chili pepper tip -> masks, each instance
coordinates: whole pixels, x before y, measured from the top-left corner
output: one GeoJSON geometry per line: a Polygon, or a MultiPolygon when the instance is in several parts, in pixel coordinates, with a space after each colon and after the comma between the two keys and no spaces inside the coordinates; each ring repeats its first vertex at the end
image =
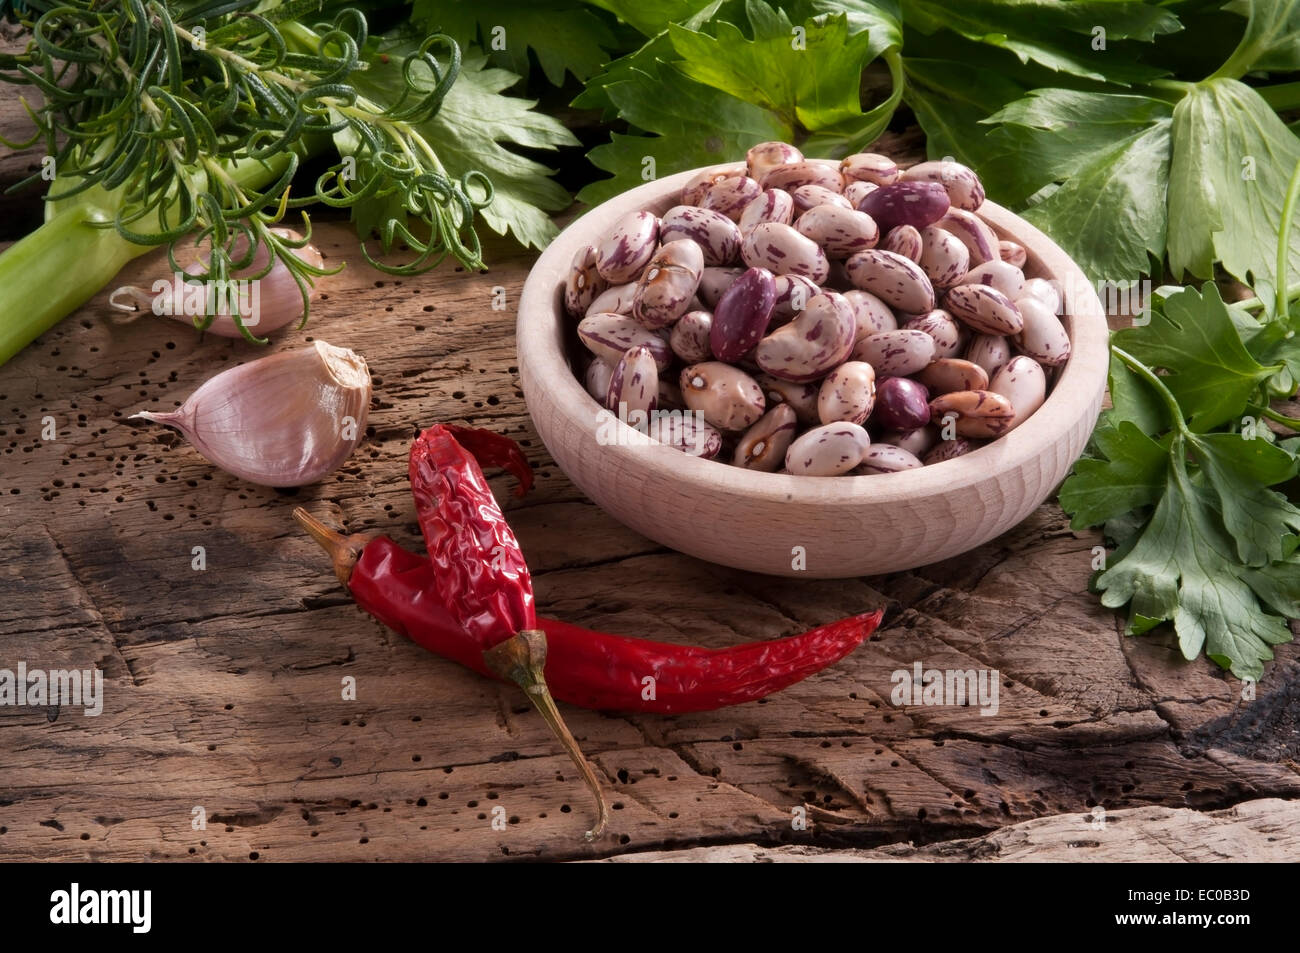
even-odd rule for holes
{"type": "Polygon", "coordinates": [[[367,543],[374,538],[375,534],[356,534],[345,536],[327,527],[301,507],[296,507],[293,511],[293,516],[312,538],[329,554],[336,575],[346,588],[353,569],[367,543]]]}

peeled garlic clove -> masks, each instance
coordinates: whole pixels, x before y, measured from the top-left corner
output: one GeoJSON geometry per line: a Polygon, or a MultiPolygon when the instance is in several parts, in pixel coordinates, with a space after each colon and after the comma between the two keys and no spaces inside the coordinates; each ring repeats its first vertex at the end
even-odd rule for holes
{"type": "Polygon", "coordinates": [[[353,351],[317,341],[311,347],[285,351],[229,369],[204,382],[179,409],[166,413],[139,412],[133,416],[176,427],[202,456],[220,468],[251,483],[274,487],[292,487],[316,483],[335,470],[349,457],[364,436],[372,388],[366,361],[353,351]]]}
{"type": "MultiPolygon", "coordinates": [[[[278,258],[262,278],[251,278],[266,268],[269,252],[265,244],[259,244],[250,265],[231,273],[228,285],[212,289],[213,319],[205,331],[219,336],[235,338],[245,337],[232,316],[232,311],[238,313],[244,326],[256,337],[263,337],[301,318],[303,313],[302,296],[296,281],[283,261],[278,258]]],[[[136,313],[119,321],[130,321],[147,311],[192,325],[195,318],[208,313],[208,283],[187,283],[207,270],[207,257],[186,265],[183,273],[160,277],[148,286],[122,286],[113,291],[109,299],[110,306],[120,311],[136,313]]],[[[323,268],[323,257],[312,244],[288,250],[309,267],[318,270],[323,268]]],[[[301,241],[302,235],[290,229],[277,227],[269,230],[289,242],[301,241]]],[[[247,253],[247,239],[240,235],[232,249],[232,255],[237,258],[247,253]]],[[[314,295],[315,287],[309,287],[309,296],[314,295]]]]}

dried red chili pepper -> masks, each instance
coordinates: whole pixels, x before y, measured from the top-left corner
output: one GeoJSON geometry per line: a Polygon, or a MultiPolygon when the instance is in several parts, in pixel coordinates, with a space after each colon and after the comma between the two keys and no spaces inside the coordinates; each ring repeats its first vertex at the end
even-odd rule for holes
{"type": "Polygon", "coordinates": [[[706,710],[761,698],[839,660],[873,632],[882,616],[880,612],[853,617],[792,637],[713,650],[622,637],[536,617],[530,576],[516,540],[492,495],[475,457],[506,467],[520,479],[519,495],[531,485],[531,471],[514,442],[489,431],[439,425],[424,432],[412,447],[409,476],[430,559],[406,551],[385,536],[335,534],[299,508],[293,514],[333,557],[335,572],[363,610],[420,645],[484,674],[518,682],[527,692],[578,765],[599,803],[600,816],[589,837],[598,836],[608,814],[598,781],[555,708],[552,697],[589,708],[669,713],[706,710]]]}

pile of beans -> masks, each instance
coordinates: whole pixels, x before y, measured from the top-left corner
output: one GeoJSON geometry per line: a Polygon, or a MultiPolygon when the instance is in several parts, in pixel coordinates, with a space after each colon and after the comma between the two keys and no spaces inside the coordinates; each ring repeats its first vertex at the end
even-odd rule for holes
{"type": "Polygon", "coordinates": [[[882,155],[855,153],[836,165],[806,160],[794,146],[770,141],[750,148],[746,163],[700,173],[685,185],[680,203],[658,217],[646,210],[629,214],[576,256],[565,282],[564,303],[592,360],[585,370],[586,390],[612,412],[666,418],[654,437],[690,453],[756,470],[820,476],[893,472],[952,459],[1006,433],[1032,415],[1046,398],[1049,376],[1070,353],[1058,288],[1041,278],[1025,278],[1026,249],[999,238],[976,213],[984,199],[983,187],[973,170],[952,161],[927,161],[904,170],[882,155]],[[695,414],[654,416],[650,411],[685,408],[695,414]]]}

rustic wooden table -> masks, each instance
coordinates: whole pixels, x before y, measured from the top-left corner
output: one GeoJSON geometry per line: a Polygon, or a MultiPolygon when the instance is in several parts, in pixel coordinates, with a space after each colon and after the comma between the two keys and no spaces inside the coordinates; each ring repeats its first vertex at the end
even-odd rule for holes
{"type": "MultiPolygon", "coordinates": [[[[0,707],[0,859],[449,860],[656,858],[683,848],[682,859],[811,859],[821,847],[844,859],[1294,857],[1297,804],[1300,786],[1296,763],[1300,652],[1283,645],[1252,701],[1208,661],[1184,662],[1170,634],[1132,639],[1086,589],[1098,534],[1073,532],[1054,501],[1007,535],[953,561],[885,577],[827,582],[756,577],[682,557],[621,527],[584,498],[555,466],[533,431],[516,380],[512,309],[533,257],[503,242],[488,243],[488,275],[443,268],[416,280],[394,280],[360,264],[350,227],[325,222],[316,234],[327,260],[349,259],[345,272],[325,282],[309,328],[283,335],[277,348],[319,338],[365,354],[376,383],[367,439],[338,475],[293,494],[248,486],[208,465],[174,432],[128,420],[135,410],[175,408],[207,376],[264,352],[160,319],[111,324],[103,293],[0,370],[0,668],[103,668],[106,698],[98,718],[74,709],[0,707]],[[683,717],[626,717],[565,708],[565,717],[605,781],[614,809],[610,835],[591,846],[582,840],[592,806],[570,763],[516,689],[485,680],[398,637],[358,611],[289,514],[297,504],[351,530],[381,529],[412,549],[421,546],[405,477],[408,443],[420,426],[443,419],[491,427],[520,440],[537,472],[537,490],[519,502],[502,476],[491,480],[532,565],[542,610],[592,627],[714,646],[787,634],[882,605],[888,613],[877,638],[831,669],[757,704],[683,717]],[[891,705],[891,672],[925,667],[998,670],[1001,710],[891,705]],[[342,700],[341,680],[356,678],[357,701],[342,700]],[[206,569],[193,569],[193,546],[205,548],[206,569]],[[42,439],[44,418],[56,421],[55,439],[42,439]],[[511,308],[491,308],[498,285],[511,308]],[[809,829],[791,825],[801,807],[809,829]]],[[[0,206],[7,239],[39,218],[35,192],[0,206]]],[[[0,159],[0,183],[23,175],[39,158],[29,150],[0,159]]],[[[159,256],[134,262],[123,281],[154,275],[159,256]]]]}

